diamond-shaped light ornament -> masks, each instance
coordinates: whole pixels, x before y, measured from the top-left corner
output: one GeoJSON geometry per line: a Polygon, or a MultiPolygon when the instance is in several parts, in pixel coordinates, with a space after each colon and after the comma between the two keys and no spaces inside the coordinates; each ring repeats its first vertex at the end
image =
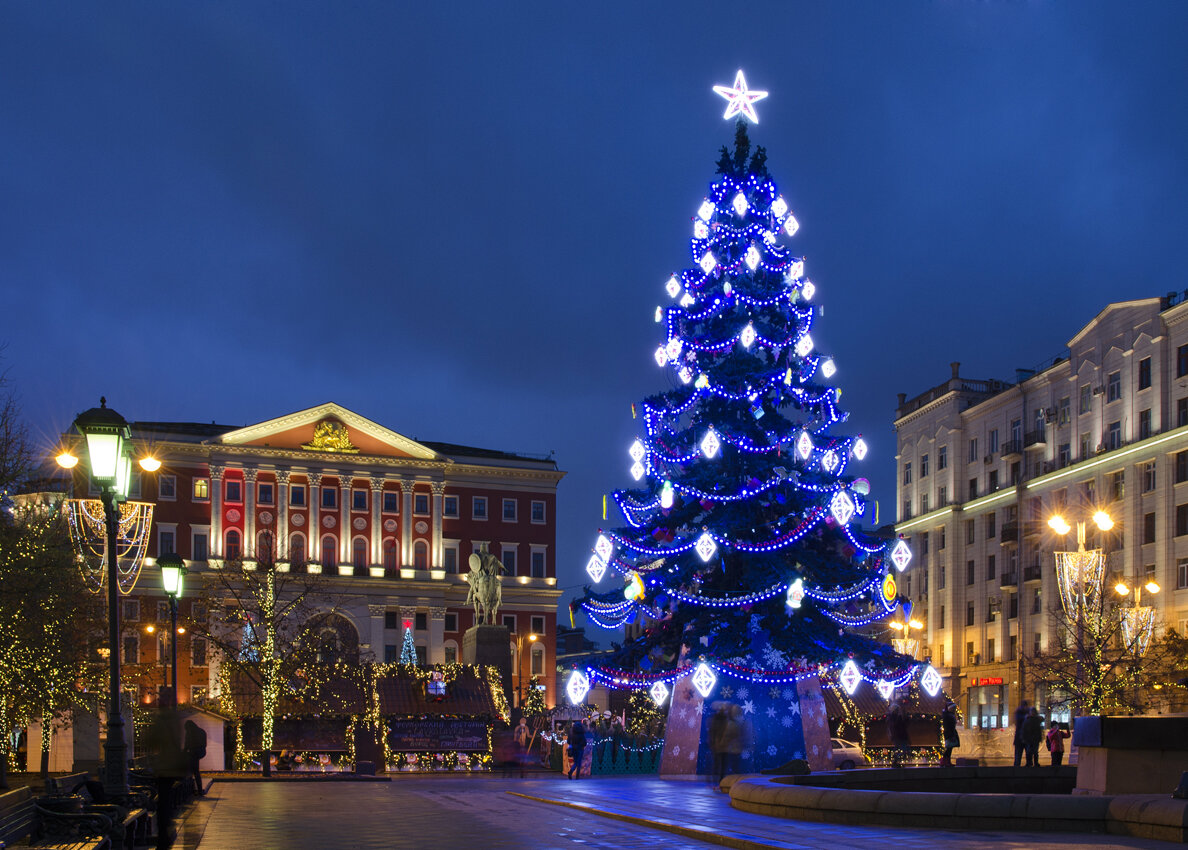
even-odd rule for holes
{"type": "Polygon", "coordinates": [[[836,521],[841,525],[846,525],[853,516],[855,512],[855,506],[853,501],[849,495],[844,491],[837,491],[830,502],[830,511],[836,521]]]}
{"type": "Polygon", "coordinates": [[[748,323],[743,329],[739,337],[740,341],[744,348],[749,349],[754,342],[756,337],[756,333],[752,323],[748,323]]]}
{"type": "Polygon", "coordinates": [[[704,273],[708,274],[716,267],[717,262],[712,253],[707,251],[702,257],[699,264],[704,273]]]}
{"type": "Polygon", "coordinates": [[[789,585],[786,597],[786,604],[789,608],[794,610],[800,608],[805,595],[803,583],[803,579],[798,577],[789,585]]]}
{"type": "Polygon", "coordinates": [[[901,572],[906,568],[912,557],[910,548],[904,539],[900,538],[897,542],[892,551],[890,557],[893,564],[901,572]]]}
{"type": "Polygon", "coordinates": [[[797,231],[798,231],[799,227],[798,221],[796,220],[795,216],[789,215],[783,224],[784,229],[788,236],[794,236],[797,231]]]}
{"type": "Polygon", "coordinates": [[[785,277],[788,282],[794,282],[798,280],[803,276],[804,270],[804,264],[802,260],[798,260],[791,265],[786,273],[785,277]]]}
{"type": "Polygon", "coordinates": [[[921,686],[929,696],[935,697],[941,688],[942,682],[941,678],[937,671],[930,665],[928,665],[921,676],[921,686]]]}
{"type": "Polygon", "coordinates": [[[885,701],[890,701],[894,693],[895,689],[894,685],[890,682],[884,679],[880,679],[876,684],[876,688],[885,701]]]}
{"type": "Polygon", "coordinates": [[[741,217],[744,216],[749,208],[749,205],[745,196],[741,191],[733,198],[732,205],[737,215],[741,217]]]}
{"type": "Polygon", "coordinates": [[[702,533],[695,546],[696,551],[703,561],[708,561],[713,555],[717,548],[717,544],[707,531],[702,533]]]}
{"type": "Polygon", "coordinates": [[[809,280],[805,280],[802,285],[801,290],[801,294],[806,301],[811,301],[815,294],[815,285],[809,280]]]}
{"type": "Polygon", "coordinates": [[[707,199],[703,203],[699,208],[697,215],[704,221],[708,222],[713,215],[716,208],[715,204],[707,199]]]}
{"type": "Polygon", "coordinates": [[[838,677],[847,694],[852,695],[856,689],[862,678],[860,673],[853,659],[848,659],[838,677]]]}
{"type": "Polygon", "coordinates": [[[604,562],[609,562],[614,549],[613,543],[604,535],[600,535],[597,540],[594,548],[596,553],[601,557],[604,562]]]}
{"type": "Polygon", "coordinates": [[[589,681],[585,674],[575,669],[571,674],[566,687],[566,691],[571,703],[575,705],[583,704],[590,689],[589,681]]]}
{"type": "Polygon", "coordinates": [[[635,481],[639,481],[643,476],[645,472],[645,468],[641,463],[637,461],[630,467],[630,471],[635,481]]]}
{"type": "Polygon", "coordinates": [[[708,459],[714,458],[717,454],[720,448],[720,441],[712,427],[706,434],[700,444],[703,455],[708,459]]]}
{"type": "Polygon", "coordinates": [[[755,245],[750,245],[745,255],[745,261],[749,269],[755,270],[761,260],[761,256],[755,245]]]}
{"type": "Polygon", "coordinates": [[[695,687],[699,693],[703,698],[708,698],[715,686],[717,681],[717,676],[713,671],[705,662],[701,662],[693,673],[692,680],[695,687]]]}
{"type": "Polygon", "coordinates": [[[682,350],[683,345],[681,339],[677,337],[673,337],[668,342],[665,348],[665,353],[670,361],[676,361],[682,350]]]}
{"type": "Polygon", "coordinates": [[[684,384],[688,384],[692,379],[692,372],[687,367],[683,367],[679,370],[678,374],[681,380],[684,384]]]}
{"type": "Polygon", "coordinates": [[[598,583],[605,574],[607,568],[605,563],[596,555],[592,555],[586,566],[586,571],[595,583],[598,583]]]}
{"type": "Polygon", "coordinates": [[[638,462],[642,460],[646,453],[644,446],[640,440],[636,439],[629,448],[629,455],[633,460],[638,462]]]}
{"type": "Polygon", "coordinates": [[[653,354],[658,366],[664,367],[668,362],[668,356],[663,345],[660,345],[653,354]]]}
{"type": "Polygon", "coordinates": [[[836,452],[831,449],[826,451],[821,462],[823,468],[828,472],[832,473],[839,463],[839,459],[836,452]]]}
{"type": "Polygon", "coordinates": [[[703,220],[697,219],[694,223],[693,233],[695,238],[700,239],[704,239],[708,237],[709,233],[708,225],[703,220]]]}
{"type": "Polygon", "coordinates": [[[828,379],[832,377],[836,372],[836,366],[834,362],[831,358],[826,358],[821,364],[821,370],[824,377],[828,379]]]}
{"type": "Polygon", "coordinates": [[[669,695],[669,690],[663,681],[656,681],[651,687],[649,691],[651,697],[657,707],[662,706],[669,695]]]}
{"type": "Polygon", "coordinates": [[[795,345],[795,350],[798,355],[805,358],[813,349],[814,344],[810,334],[805,332],[797,341],[795,345]]]}
{"type": "Polygon", "coordinates": [[[807,460],[811,454],[813,449],[813,443],[811,438],[806,431],[802,431],[796,442],[796,451],[803,460],[807,460]]]}
{"type": "Polygon", "coordinates": [[[781,195],[775,199],[770,208],[772,213],[778,218],[782,218],[788,211],[788,205],[781,195]]]}
{"type": "Polygon", "coordinates": [[[670,297],[675,298],[680,292],[682,287],[680,283],[674,275],[668,279],[665,285],[665,288],[670,297]]]}
{"type": "Polygon", "coordinates": [[[864,459],[868,450],[867,444],[859,437],[853,444],[852,450],[854,457],[860,461],[864,459]]]}
{"type": "Polygon", "coordinates": [[[687,290],[681,297],[678,302],[680,306],[687,309],[695,303],[695,299],[687,290]]]}

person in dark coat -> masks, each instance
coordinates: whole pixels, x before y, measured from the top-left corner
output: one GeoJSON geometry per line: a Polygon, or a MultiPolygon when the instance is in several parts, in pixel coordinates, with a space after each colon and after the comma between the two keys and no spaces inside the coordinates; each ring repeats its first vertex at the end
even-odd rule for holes
{"type": "Polygon", "coordinates": [[[584,720],[576,720],[571,729],[569,737],[569,744],[571,764],[568,773],[569,779],[574,779],[576,770],[576,778],[580,780],[583,759],[586,743],[586,731],[584,720]]]}
{"type": "Polygon", "coordinates": [[[200,761],[206,755],[207,737],[206,732],[196,723],[192,719],[185,722],[184,749],[189,769],[187,781],[193,783],[194,793],[199,796],[205,795],[200,770],[200,761]]]}
{"type": "Polygon", "coordinates": [[[174,834],[173,822],[178,802],[178,784],[184,780],[187,774],[187,763],[183,745],[182,726],[170,694],[164,694],[152,723],[148,730],[147,737],[157,789],[157,850],[169,850],[172,846],[174,834]]]}
{"type": "Polygon", "coordinates": [[[892,767],[901,767],[906,757],[910,755],[910,740],[908,730],[908,719],[906,713],[897,701],[890,708],[887,719],[888,731],[892,746],[892,767]]]}
{"type": "Polygon", "coordinates": [[[954,749],[960,746],[960,740],[957,727],[957,707],[955,703],[949,701],[941,716],[944,745],[944,754],[941,762],[942,766],[952,766],[951,756],[954,749]]]}
{"type": "Polygon", "coordinates": [[[1022,736],[1025,752],[1026,766],[1039,766],[1038,757],[1038,749],[1043,736],[1043,722],[1036,708],[1032,707],[1023,723],[1022,730],[1022,736]]]}
{"type": "Polygon", "coordinates": [[[1023,730],[1023,726],[1028,714],[1029,703],[1024,699],[1015,711],[1013,719],[1014,731],[1014,766],[1020,766],[1024,751],[1023,730]]]}

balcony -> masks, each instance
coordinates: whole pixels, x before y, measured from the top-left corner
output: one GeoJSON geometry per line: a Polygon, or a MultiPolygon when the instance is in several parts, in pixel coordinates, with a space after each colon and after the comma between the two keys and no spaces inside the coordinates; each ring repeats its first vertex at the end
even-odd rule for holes
{"type": "Polygon", "coordinates": [[[1041,429],[1026,434],[1023,441],[1024,450],[1042,449],[1046,447],[1046,429],[1041,429]]]}
{"type": "Polygon", "coordinates": [[[1023,442],[1018,440],[1012,440],[1003,444],[1001,452],[1002,458],[1007,461],[1011,461],[1021,459],[1023,452],[1023,442]]]}
{"type": "Polygon", "coordinates": [[[1042,567],[1038,565],[1028,566],[1024,568],[1024,582],[1026,583],[1042,581],[1042,567]]]}
{"type": "Polygon", "coordinates": [[[1018,521],[1009,521],[1002,524],[999,536],[1000,544],[1014,544],[1018,543],[1019,525],[1018,521]]]}
{"type": "Polygon", "coordinates": [[[1018,577],[1016,573],[1005,573],[1001,575],[1000,583],[1000,587],[1004,589],[1017,587],[1018,583],[1018,577]]]}

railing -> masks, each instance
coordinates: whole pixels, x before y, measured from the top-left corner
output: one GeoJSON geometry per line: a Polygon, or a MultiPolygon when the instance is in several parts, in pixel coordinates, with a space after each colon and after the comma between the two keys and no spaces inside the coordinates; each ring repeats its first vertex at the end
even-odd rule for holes
{"type": "Polygon", "coordinates": [[[1041,429],[1029,433],[1025,435],[1023,442],[1025,449],[1036,448],[1041,448],[1046,446],[1046,429],[1041,429]]]}
{"type": "Polygon", "coordinates": [[[1005,588],[1017,586],[1018,582],[1017,574],[1013,573],[1005,573],[1001,575],[1000,583],[1000,587],[1005,588]]]}
{"type": "Polygon", "coordinates": [[[1028,566],[1024,568],[1024,582],[1037,581],[1042,581],[1042,566],[1028,566]]]}
{"type": "Polygon", "coordinates": [[[1023,442],[1019,440],[1011,440],[1003,444],[1001,454],[1005,458],[1020,456],[1023,451],[1023,442]]]}

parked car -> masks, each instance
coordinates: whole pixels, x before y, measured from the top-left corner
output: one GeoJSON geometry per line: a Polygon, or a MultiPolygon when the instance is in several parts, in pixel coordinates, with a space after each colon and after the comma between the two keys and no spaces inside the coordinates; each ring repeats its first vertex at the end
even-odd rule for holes
{"type": "Polygon", "coordinates": [[[834,767],[838,769],[847,770],[860,766],[868,766],[870,762],[857,743],[838,738],[831,739],[833,761],[834,767]]]}

